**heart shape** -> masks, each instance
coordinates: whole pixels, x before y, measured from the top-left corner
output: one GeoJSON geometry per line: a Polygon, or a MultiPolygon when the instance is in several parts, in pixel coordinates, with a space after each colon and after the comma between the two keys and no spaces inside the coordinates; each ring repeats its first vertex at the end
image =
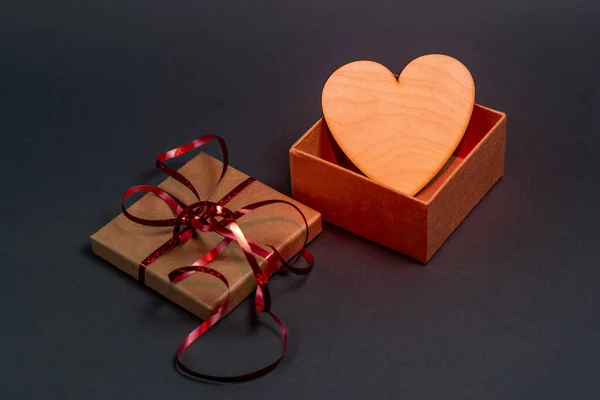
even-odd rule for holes
{"type": "Polygon", "coordinates": [[[381,64],[370,61],[358,61],[347,64],[336,70],[325,83],[322,94],[322,106],[325,120],[335,140],[350,160],[367,176],[375,181],[412,196],[422,189],[441,169],[459,144],[469,123],[474,105],[475,95],[474,81],[468,69],[455,58],[439,54],[432,54],[417,58],[408,64],[397,78],[391,71],[381,64]]]}

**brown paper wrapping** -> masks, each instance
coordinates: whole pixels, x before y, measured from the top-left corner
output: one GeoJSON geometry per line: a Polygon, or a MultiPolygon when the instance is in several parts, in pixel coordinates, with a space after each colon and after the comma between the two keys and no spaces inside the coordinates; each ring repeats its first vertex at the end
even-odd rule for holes
{"type": "MultiPolygon", "coordinates": [[[[215,233],[198,232],[197,236],[160,257],[147,267],[145,279],[146,285],[204,320],[223,303],[227,294],[227,289],[218,279],[208,275],[196,273],[176,284],[169,282],[168,275],[172,270],[191,264],[215,246],[223,238],[215,233]]],[[[139,263],[172,236],[172,227],[150,227],[137,224],[120,214],[90,237],[94,253],[128,274],[137,279],[139,263]]],[[[292,207],[282,204],[274,204],[257,209],[239,219],[239,225],[248,239],[262,245],[273,245],[288,260],[301,248],[305,233],[304,224],[300,215],[292,207]]],[[[232,244],[208,265],[225,276],[230,286],[230,300],[228,311],[234,308],[256,288],[254,277],[241,249],[236,243],[232,244]]],[[[322,230],[320,214],[259,182],[255,181],[225,206],[233,211],[250,203],[270,199],[278,199],[290,201],[299,207],[309,223],[309,240],[314,239],[322,230]]],[[[200,153],[178,170],[197,188],[202,199],[206,198],[213,189],[220,174],[222,163],[205,153],[200,153]]],[[[140,217],[150,219],[173,218],[173,213],[165,203],[153,194],[147,194],[128,208],[129,212],[140,217]]],[[[226,176],[210,198],[216,202],[249,176],[229,166],[226,176]]],[[[196,200],[192,193],[171,177],[158,186],[190,205],[196,200]]],[[[262,270],[266,265],[266,261],[258,256],[259,264],[262,270]]]]}
{"type": "Polygon", "coordinates": [[[372,181],[358,170],[347,158],[336,143],[322,118],[290,148],[290,161],[293,197],[322,213],[323,220],[411,257],[426,264],[433,255],[503,174],[506,133],[506,114],[479,105],[475,105],[469,126],[462,140],[450,160],[431,182],[415,196],[410,196],[372,181]]]}

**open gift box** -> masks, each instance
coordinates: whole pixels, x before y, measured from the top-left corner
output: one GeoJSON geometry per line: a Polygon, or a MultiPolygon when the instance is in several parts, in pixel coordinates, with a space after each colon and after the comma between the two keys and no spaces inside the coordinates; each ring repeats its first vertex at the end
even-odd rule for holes
{"type": "Polygon", "coordinates": [[[414,196],[410,196],[373,181],[360,172],[348,159],[335,142],[323,118],[310,128],[290,149],[290,161],[292,188],[292,196],[300,202],[320,212],[323,220],[413,258],[426,264],[452,233],[503,174],[507,119],[505,114],[476,104],[468,127],[462,140],[444,167],[425,188],[414,196]]]}

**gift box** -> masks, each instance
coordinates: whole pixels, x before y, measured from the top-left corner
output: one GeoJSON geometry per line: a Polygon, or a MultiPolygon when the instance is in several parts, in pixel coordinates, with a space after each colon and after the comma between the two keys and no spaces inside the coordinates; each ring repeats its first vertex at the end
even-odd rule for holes
{"type": "MultiPolygon", "coordinates": [[[[228,295],[227,288],[215,277],[208,274],[194,273],[176,284],[170,282],[169,273],[178,268],[190,265],[216,246],[224,238],[217,233],[197,231],[190,239],[157,258],[144,270],[144,284],[201,318],[206,319],[215,313],[228,295]]],[[[122,213],[90,237],[94,253],[128,274],[137,279],[141,262],[173,236],[173,227],[146,226],[133,222],[122,213]]],[[[258,244],[269,252],[273,251],[265,245],[271,245],[287,260],[300,251],[304,243],[306,230],[302,217],[294,208],[280,202],[256,209],[236,220],[248,241],[258,244]]],[[[178,170],[197,190],[202,199],[211,195],[211,201],[217,201],[250,177],[230,166],[221,183],[214,189],[221,172],[222,162],[202,152],[193,158],[178,170]]],[[[228,312],[256,289],[256,281],[241,248],[236,242],[231,242],[228,247],[207,265],[222,274],[229,284],[229,295],[228,312]]],[[[288,201],[297,206],[304,215],[308,224],[308,241],[314,239],[321,231],[321,218],[318,212],[301,204],[257,181],[253,181],[226,203],[229,211],[256,202],[275,199],[288,201]]],[[[148,193],[126,209],[133,215],[150,219],[165,219],[174,217],[172,210],[156,194],[148,193]]],[[[170,177],[157,186],[188,205],[198,201],[186,186],[170,177]]],[[[259,265],[263,272],[267,263],[265,259],[258,257],[259,265]]]]}
{"type": "Polygon", "coordinates": [[[364,175],[351,163],[335,142],[323,118],[316,122],[290,149],[290,161],[292,188],[292,197],[322,213],[323,220],[406,255],[426,264],[452,233],[503,174],[506,133],[506,114],[479,105],[475,105],[466,133],[450,159],[442,169],[426,187],[414,196],[410,196],[375,182],[364,175]]]}

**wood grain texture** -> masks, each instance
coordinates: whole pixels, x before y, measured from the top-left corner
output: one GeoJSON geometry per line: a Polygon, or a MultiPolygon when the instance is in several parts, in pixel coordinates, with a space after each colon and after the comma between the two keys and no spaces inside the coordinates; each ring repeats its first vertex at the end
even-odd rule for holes
{"type": "Polygon", "coordinates": [[[473,79],[467,68],[453,57],[437,54],[432,54],[415,59],[405,67],[397,79],[389,69],[373,61],[358,61],[347,64],[335,71],[325,83],[322,94],[322,106],[325,119],[333,137],[350,160],[366,175],[375,181],[412,196],[424,187],[444,165],[460,142],[469,123],[475,100],[475,88],[473,79]]]}

